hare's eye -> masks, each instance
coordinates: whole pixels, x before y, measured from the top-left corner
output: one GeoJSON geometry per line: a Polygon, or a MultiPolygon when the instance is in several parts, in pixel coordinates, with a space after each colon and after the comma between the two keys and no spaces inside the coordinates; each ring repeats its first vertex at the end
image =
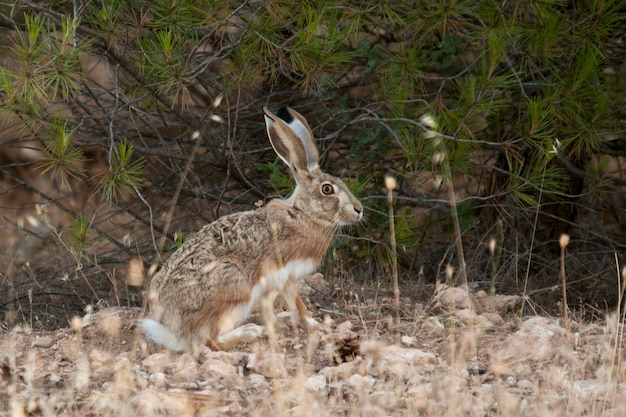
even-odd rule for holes
{"type": "Polygon", "coordinates": [[[321,190],[322,194],[326,195],[330,195],[334,193],[334,188],[331,184],[327,183],[325,183],[321,186],[321,190]]]}

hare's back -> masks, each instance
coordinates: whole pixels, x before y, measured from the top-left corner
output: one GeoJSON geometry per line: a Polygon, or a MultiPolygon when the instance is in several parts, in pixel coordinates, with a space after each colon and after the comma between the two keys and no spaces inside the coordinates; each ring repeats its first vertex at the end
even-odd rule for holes
{"type": "Polygon", "coordinates": [[[250,288],[249,280],[245,272],[239,265],[224,260],[213,260],[197,268],[187,268],[187,273],[175,270],[169,272],[165,279],[160,280],[153,289],[157,295],[155,301],[167,310],[186,311],[197,311],[205,309],[210,306],[217,306],[224,303],[238,303],[249,298],[250,288]]]}
{"type": "Polygon", "coordinates": [[[254,268],[264,250],[264,246],[271,240],[271,231],[265,216],[258,211],[248,211],[225,216],[205,226],[186,241],[178,250],[174,252],[158,273],[154,277],[151,285],[152,289],[160,293],[165,291],[165,287],[191,286],[195,282],[200,280],[209,281],[223,272],[219,265],[230,265],[241,270],[254,268]]]}

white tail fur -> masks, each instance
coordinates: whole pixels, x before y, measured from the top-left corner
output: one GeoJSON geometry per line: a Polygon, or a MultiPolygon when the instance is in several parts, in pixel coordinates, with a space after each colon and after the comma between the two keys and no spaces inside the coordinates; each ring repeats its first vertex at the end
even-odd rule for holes
{"type": "Polygon", "coordinates": [[[175,351],[185,351],[189,349],[189,346],[166,327],[162,324],[152,319],[141,319],[140,323],[146,336],[156,343],[160,344],[169,349],[175,351]]]}

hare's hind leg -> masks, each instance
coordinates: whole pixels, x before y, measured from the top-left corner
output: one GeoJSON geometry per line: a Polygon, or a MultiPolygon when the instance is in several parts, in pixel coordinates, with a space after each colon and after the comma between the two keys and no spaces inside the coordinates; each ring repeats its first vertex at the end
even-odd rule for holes
{"type": "Polygon", "coordinates": [[[230,303],[230,307],[225,307],[223,311],[225,311],[220,318],[216,337],[212,338],[219,349],[226,350],[239,344],[250,342],[262,336],[264,332],[264,327],[262,326],[250,323],[241,325],[248,317],[254,305],[257,296],[254,294],[248,294],[248,296],[235,303],[230,303]]]}
{"type": "Polygon", "coordinates": [[[264,332],[264,327],[256,324],[248,323],[223,334],[218,337],[217,347],[222,350],[226,350],[239,344],[251,342],[261,337],[264,332]]]}
{"type": "Polygon", "coordinates": [[[217,341],[216,345],[222,350],[226,350],[239,344],[250,342],[262,336],[264,332],[264,327],[262,326],[250,323],[239,326],[237,325],[244,321],[250,313],[252,306],[252,299],[232,306],[227,313],[221,317],[220,322],[219,334],[216,339],[217,341]]]}
{"type": "Polygon", "coordinates": [[[218,326],[209,328],[204,337],[204,344],[215,350],[227,350],[239,344],[250,342],[262,336],[264,332],[264,327],[259,325],[250,323],[242,325],[238,325],[247,319],[251,309],[250,301],[246,301],[235,304],[232,304],[221,317],[218,322],[218,326]]]}

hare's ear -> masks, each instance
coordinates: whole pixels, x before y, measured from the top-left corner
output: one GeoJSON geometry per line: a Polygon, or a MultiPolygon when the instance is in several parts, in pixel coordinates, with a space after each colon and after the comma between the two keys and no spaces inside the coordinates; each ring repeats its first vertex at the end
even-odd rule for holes
{"type": "Polygon", "coordinates": [[[312,132],[307,122],[303,116],[292,109],[288,108],[282,109],[278,112],[279,116],[274,114],[264,107],[265,118],[268,136],[275,151],[288,166],[289,166],[297,182],[305,173],[310,173],[319,170],[319,155],[312,132]]]}

